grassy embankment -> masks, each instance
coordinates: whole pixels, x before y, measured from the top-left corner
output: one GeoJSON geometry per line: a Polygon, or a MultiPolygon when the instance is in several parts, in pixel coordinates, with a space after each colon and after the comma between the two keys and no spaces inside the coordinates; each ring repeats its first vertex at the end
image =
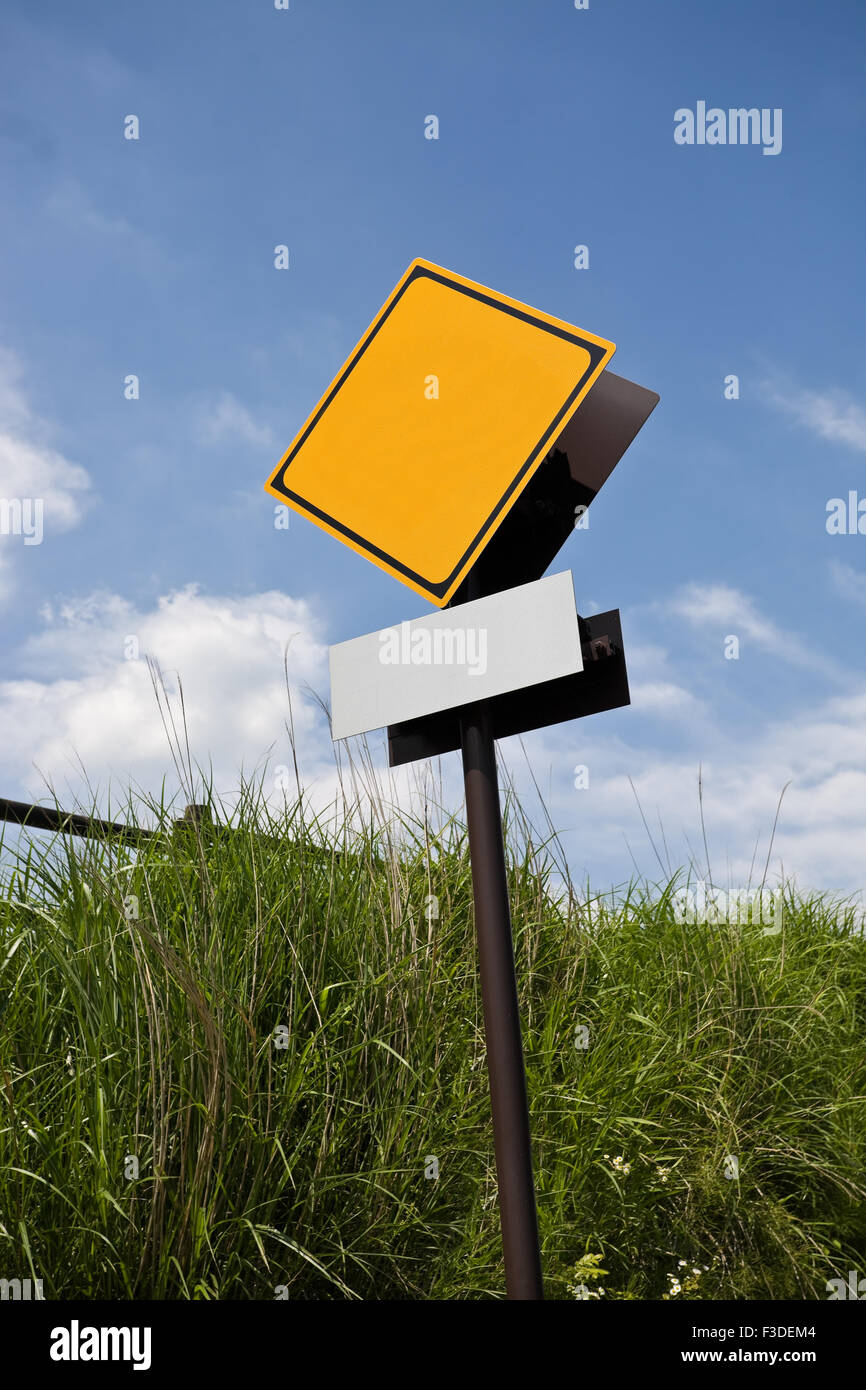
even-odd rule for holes
{"type": "MultiPolygon", "coordinates": [[[[329,835],[291,810],[263,825],[264,807],[249,796],[234,831],[169,833],[136,852],[119,846],[39,837],[0,900],[0,1277],[42,1277],[46,1297],[273,1298],[279,1285],[293,1298],[479,1298],[502,1295],[502,1269],[468,857],[463,826],[451,820],[437,831],[406,820],[399,852],[378,833],[329,835]]],[[[787,902],[782,933],[766,936],[758,925],[678,925],[668,888],[632,890],[587,908],[551,893],[551,866],[518,814],[511,825],[509,868],[548,1297],[573,1298],[577,1285],[606,1298],[721,1297],[826,1298],[825,1280],[866,1266],[866,944],[851,913],[818,900],[787,902]]]]}

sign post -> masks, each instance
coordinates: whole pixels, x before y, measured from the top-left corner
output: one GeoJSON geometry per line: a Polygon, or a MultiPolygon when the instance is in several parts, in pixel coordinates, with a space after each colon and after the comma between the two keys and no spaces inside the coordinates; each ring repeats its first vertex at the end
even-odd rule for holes
{"type": "Polygon", "coordinates": [[[540,1300],[544,1297],[532,1162],[528,1104],[520,1022],[495,747],[487,701],[467,707],[459,720],[478,950],[507,1297],[514,1300],[540,1300]]]}
{"type": "Polygon", "coordinates": [[[460,750],[462,755],[507,1298],[540,1301],[543,1292],[527,1098],[495,750],[499,738],[630,703],[618,611],[578,617],[570,575],[544,573],[658,402],[657,394],[606,371],[614,344],[419,258],[412,263],[266,483],[267,491],[446,612],[450,625],[442,629],[429,615],[330,648],[332,739],[344,738],[387,726],[390,765],[460,750]]]}

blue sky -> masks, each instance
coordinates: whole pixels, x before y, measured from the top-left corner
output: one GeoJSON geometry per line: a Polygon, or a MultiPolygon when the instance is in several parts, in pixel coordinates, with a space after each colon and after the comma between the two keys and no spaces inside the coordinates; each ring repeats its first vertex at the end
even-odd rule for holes
{"type": "MultiPolygon", "coordinates": [[[[410,260],[418,254],[617,342],[614,370],[660,392],[661,404],[552,568],[572,567],[580,609],[621,608],[634,705],[524,740],[576,873],[603,885],[657,867],[628,779],[679,864],[698,841],[697,768],[701,763],[713,866],[743,882],[759,836],[762,862],[781,786],[789,781],[773,861],[808,883],[844,892],[861,887],[866,830],[866,535],[828,536],[827,500],[866,490],[862,242],[866,16],[860,4],[589,2],[388,4],[245,1],[76,6],[6,2],[0,97],[0,497],[45,497],[43,544],[0,534],[2,795],[36,797],[47,776],[66,800],[82,793],[78,757],[101,793],[130,779],[151,787],[170,766],[144,664],[124,660],[126,636],[181,676],[194,721],[195,751],[228,794],[240,769],[286,758],[281,647],[297,631],[295,676],[327,693],[326,645],[425,612],[424,601],[300,518],[278,532],[262,483],[410,260]],[[697,104],[783,110],[783,149],[675,145],[674,111],[697,104]],[[273,246],[290,246],[291,270],[274,270],[273,246]],[[140,400],[123,399],[126,374],[140,376],[140,400]],[[575,244],[589,245],[590,269],[573,269],[575,244]],[[724,660],[724,637],[740,636],[740,660],[724,660]],[[590,768],[590,789],[573,789],[575,764],[590,768]],[[126,115],[139,116],[140,140],[122,138],[126,115]],[[740,399],[723,398],[727,374],[739,375],[740,399]],[[439,116],[440,139],[423,138],[428,114],[439,116]]],[[[328,734],[309,701],[301,716],[306,772],[321,797],[334,785],[328,734]]],[[[515,740],[501,750],[521,787],[529,774],[515,740]]],[[[450,795],[460,796],[455,757],[444,771],[450,795]]]]}

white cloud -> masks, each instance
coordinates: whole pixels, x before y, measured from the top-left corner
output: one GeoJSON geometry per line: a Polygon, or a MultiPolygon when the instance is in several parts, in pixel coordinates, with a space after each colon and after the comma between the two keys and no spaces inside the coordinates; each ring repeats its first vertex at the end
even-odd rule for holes
{"type": "MultiPolygon", "coordinates": [[[[673,654],[647,639],[629,655],[633,708],[535,732],[523,738],[538,785],[549,790],[549,808],[576,880],[603,884],[627,880],[634,871],[633,853],[643,874],[663,874],[649,839],[651,834],[662,860],[676,869],[693,861],[706,870],[697,776],[701,767],[703,807],[713,879],[739,888],[763,873],[780,792],[787,786],[773,845],[770,874],[794,875],[802,885],[843,893],[863,891],[866,880],[862,849],[866,836],[866,694],[855,670],[837,667],[832,674],[848,688],[845,694],[809,701],[791,716],[777,717],[775,705],[738,707],[734,720],[730,716],[730,680],[702,685],[702,699],[690,699],[689,674],[695,671],[695,654],[684,645],[673,654]],[[667,726],[631,721],[643,712],[674,714],[676,734],[673,742],[667,726]],[[589,788],[574,787],[573,768],[580,764],[589,768],[589,788]]],[[[782,630],[761,612],[751,597],[729,587],[691,584],[644,613],[677,614],[691,624],[740,633],[772,655],[802,665],[814,664],[801,636],[782,630]]],[[[527,805],[535,800],[533,782],[517,739],[502,745],[527,805]]]]}
{"type": "MultiPolygon", "coordinates": [[[[773,842],[768,881],[794,876],[801,885],[841,893],[862,893],[865,881],[863,850],[866,833],[866,695],[827,702],[793,719],[741,726],[734,732],[704,724],[697,734],[668,751],[646,738],[633,742],[605,731],[601,715],[591,729],[582,721],[525,736],[524,743],[538,785],[550,789],[548,810],[564,846],[576,883],[590,881],[597,889],[635,874],[633,854],[641,873],[660,880],[664,874],[649,840],[651,835],[666,870],[686,867],[692,860],[701,876],[707,877],[698,782],[699,773],[712,879],[721,886],[745,887],[762,879],[779,798],[787,785],[773,842]],[[572,769],[579,763],[589,768],[589,788],[575,789],[572,769]]],[[[502,745],[522,798],[529,807],[536,799],[517,739],[502,745]]]]}
{"type": "Polygon", "coordinates": [[[770,382],[764,382],[764,388],[771,403],[798,423],[824,439],[849,446],[866,453],[866,411],[843,391],[820,392],[805,390],[795,391],[779,387],[770,382]]]}
{"type": "Polygon", "coordinates": [[[199,438],[207,444],[223,444],[238,441],[256,446],[273,447],[273,435],[269,428],[257,423],[246,407],[229,392],[223,390],[217,401],[202,410],[199,422],[199,438]]]}
{"type": "Polygon", "coordinates": [[[131,257],[142,269],[164,273],[170,264],[165,252],[154,237],[122,216],[105,213],[96,204],[86,189],[76,180],[66,179],[51,192],[46,201],[47,212],[61,223],[66,231],[80,235],[92,243],[95,239],[127,258],[131,257]]]}
{"type": "MultiPolygon", "coordinates": [[[[181,687],[193,767],[211,776],[216,797],[230,810],[242,778],[262,779],[263,793],[278,807],[295,789],[284,659],[287,650],[294,739],[305,800],[324,826],[339,806],[369,826],[372,817],[388,833],[399,834],[399,821],[387,808],[425,806],[434,823],[441,793],[429,764],[389,771],[384,755],[384,739],[373,736],[369,757],[356,740],[334,752],[328,721],[316,697],[328,698],[327,658],[319,619],[309,603],[273,591],[239,599],[203,594],[193,585],[159,599],[155,607],[142,612],[116,594],[98,593],[43,609],[44,630],[24,644],[18,663],[29,673],[25,679],[0,682],[0,744],[5,750],[3,794],[28,801],[45,800],[49,786],[64,809],[95,805],[125,820],[128,789],[160,796],[162,786],[179,807],[201,794],[201,783],[186,786],[177,775],[146,657],[160,665],[175,725],[182,729],[181,687]],[[128,638],[138,639],[140,659],[127,661],[128,638]]],[[[448,780],[452,806],[460,785],[457,759],[448,780]]]]}
{"type": "Polygon", "coordinates": [[[7,773],[29,796],[43,793],[46,778],[72,796],[85,795],[79,764],[92,784],[104,787],[110,778],[115,794],[132,780],[153,792],[173,765],[146,658],[156,660],[166,679],[176,720],[180,719],[178,678],[182,684],[192,758],[205,768],[212,762],[216,789],[224,793],[237,786],[242,767],[249,774],[271,753],[281,763],[290,757],[285,726],[289,713],[283,662],[287,646],[298,754],[314,778],[325,765],[333,776],[326,720],[304,688],[307,683],[327,697],[325,654],[309,605],[274,592],[238,599],[206,596],[192,586],[161,598],[155,608],[141,612],[115,594],[96,594],[43,611],[44,630],[26,642],[19,659],[29,678],[0,683],[0,735],[7,773]],[[138,642],[139,659],[126,659],[131,637],[138,642]]]}
{"type": "MultiPolygon", "coordinates": [[[[27,678],[0,683],[0,742],[6,751],[4,794],[33,800],[43,794],[45,774],[65,806],[88,797],[83,773],[103,792],[110,783],[116,808],[130,782],[157,794],[164,776],[174,788],[169,748],[144,658],[156,658],[170,685],[172,706],[178,717],[178,678],[182,681],[192,758],[213,771],[214,788],[230,802],[242,769],[249,775],[270,759],[265,789],[272,790],[274,768],[291,765],[283,655],[288,643],[294,721],[302,783],[317,811],[331,807],[341,786],[370,808],[369,785],[377,784],[385,801],[407,811],[424,804],[411,785],[426,779],[426,800],[459,808],[462,794],[459,756],[388,772],[381,735],[370,739],[372,755],[365,785],[358,784],[341,749],[342,774],[336,766],[327,721],[309,689],[328,699],[326,635],[316,606],[275,591],[241,598],[208,595],[190,586],[141,611],[117,594],[97,593],[44,608],[42,631],[25,642],[16,662],[27,678]],[[124,645],[137,636],[142,660],[125,660],[124,645]]],[[[635,718],[653,699],[680,714],[693,708],[686,678],[663,649],[648,642],[638,650],[645,694],[637,708],[533,732],[522,740],[579,884],[587,875],[598,890],[633,874],[632,852],[643,873],[661,878],[635,798],[636,794],[663,860],[681,868],[692,855],[703,873],[704,854],[698,794],[698,768],[702,764],[704,816],[714,882],[741,888],[761,880],[780,791],[788,783],[771,857],[770,882],[782,871],[807,885],[845,893],[863,888],[866,827],[866,690],[820,701],[783,720],[769,713],[726,724],[726,705],[672,727],[635,718]],[[574,767],[589,767],[589,789],[574,788],[574,767]]],[[[501,754],[532,818],[544,827],[519,739],[502,743],[501,754]]],[[[751,601],[748,611],[762,632],[767,623],[751,601]]]]}
{"type": "MultiPolygon", "coordinates": [[[[671,654],[665,646],[643,639],[627,647],[627,663],[631,704],[638,713],[665,717],[671,715],[677,718],[687,715],[699,715],[703,709],[702,701],[680,681],[671,660],[671,654]]],[[[634,625],[643,630],[645,625],[642,619],[634,625]]]]}
{"type": "Polygon", "coordinates": [[[795,634],[780,628],[759,613],[753,601],[739,590],[724,584],[705,585],[694,583],[685,586],[663,605],[665,610],[683,618],[695,627],[715,629],[724,636],[731,634],[751,640],[758,648],[791,664],[803,667],[820,667],[825,673],[829,670],[825,654],[814,650],[795,634]]]}
{"type": "Polygon", "coordinates": [[[830,565],[831,579],[838,593],[861,607],[866,607],[866,573],[857,570],[849,564],[834,559],[830,565]]]}
{"type": "Polygon", "coordinates": [[[13,588],[13,565],[16,558],[20,560],[25,546],[49,542],[53,534],[68,531],[80,523],[89,500],[90,478],[85,469],[69,460],[46,443],[48,426],[32,412],[21,384],[22,368],[14,354],[5,349],[0,355],[0,599],[8,596],[13,588]],[[41,520],[38,531],[34,522],[40,514],[41,520]]]}
{"type": "Polygon", "coordinates": [[[23,385],[23,367],[18,357],[6,347],[0,347],[0,420],[5,428],[22,427],[31,422],[32,416],[23,385]]]}
{"type": "Polygon", "coordinates": [[[660,681],[656,682],[630,682],[631,704],[641,713],[681,718],[685,711],[696,711],[699,707],[699,702],[689,690],[672,682],[660,681]]]}

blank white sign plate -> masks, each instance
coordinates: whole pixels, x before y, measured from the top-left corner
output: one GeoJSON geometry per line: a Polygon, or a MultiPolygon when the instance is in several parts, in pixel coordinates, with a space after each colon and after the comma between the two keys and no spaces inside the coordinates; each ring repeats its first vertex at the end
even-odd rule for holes
{"type": "Polygon", "coordinates": [[[571,571],[565,572],[334,645],[330,649],[331,713],[332,739],[342,739],[580,672],[583,667],[571,571]]]}

